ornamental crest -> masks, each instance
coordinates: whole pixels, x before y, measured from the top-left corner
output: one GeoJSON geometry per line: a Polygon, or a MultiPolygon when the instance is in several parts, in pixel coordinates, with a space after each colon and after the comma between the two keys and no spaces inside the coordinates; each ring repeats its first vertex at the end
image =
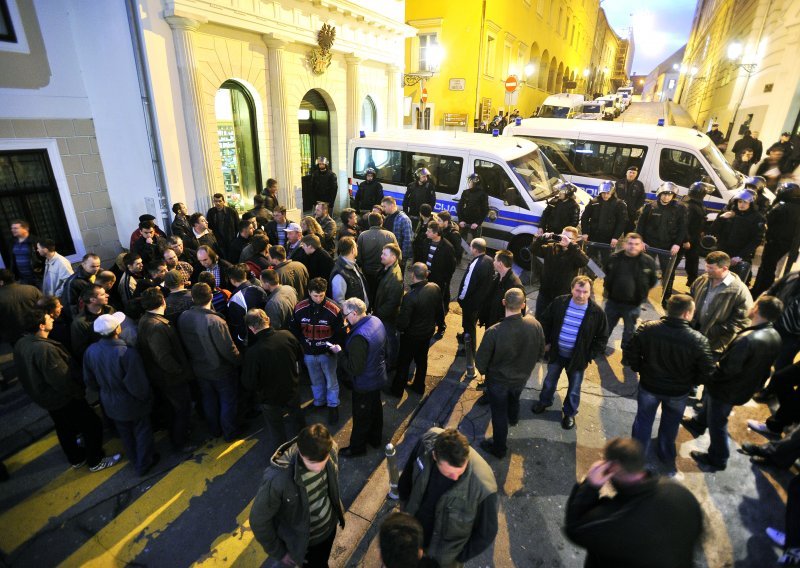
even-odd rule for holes
{"type": "Polygon", "coordinates": [[[311,67],[312,72],[317,75],[322,75],[330,65],[332,58],[331,49],[335,39],[336,32],[335,28],[325,23],[318,33],[318,47],[315,47],[308,55],[308,61],[311,67]]]}

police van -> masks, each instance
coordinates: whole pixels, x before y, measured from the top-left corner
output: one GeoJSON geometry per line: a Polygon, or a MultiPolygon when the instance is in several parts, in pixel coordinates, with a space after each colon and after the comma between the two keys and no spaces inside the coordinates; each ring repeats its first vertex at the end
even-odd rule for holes
{"type": "MultiPolygon", "coordinates": [[[[553,196],[554,185],[564,179],[534,143],[524,139],[473,133],[415,130],[402,130],[383,133],[370,133],[348,142],[348,182],[352,197],[357,193],[359,184],[365,180],[365,172],[370,166],[377,171],[376,179],[382,184],[384,195],[394,197],[402,207],[407,186],[414,180],[414,172],[421,167],[428,168],[436,190],[435,211],[447,211],[456,219],[456,207],[470,174],[478,173],[488,194],[490,212],[482,226],[482,235],[491,249],[510,249],[521,262],[528,258],[524,252],[536,231],[548,199],[553,196]]],[[[582,208],[591,200],[585,192],[578,191],[576,197],[582,208]]]]}
{"type": "Polygon", "coordinates": [[[639,180],[643,183],[649,199],[654,199],[656,190],[661,183],[671,180],[682,189],[682,195],[686,195],[691,184],[697,181],[704,181],[713,185],[715,189],[704,201],[710,219],[714,217],[743,186],[744,177],[733,169],[710,139],[704,134],[689,128],[632,123],[583,121],[567,121],[535,118],[518,121],[506,127],[503,135],[524,138],[535,143],[565,178],[594,196],[601,181],[606,179],[621,180],[629,166],[639,166],[639,180]]]}

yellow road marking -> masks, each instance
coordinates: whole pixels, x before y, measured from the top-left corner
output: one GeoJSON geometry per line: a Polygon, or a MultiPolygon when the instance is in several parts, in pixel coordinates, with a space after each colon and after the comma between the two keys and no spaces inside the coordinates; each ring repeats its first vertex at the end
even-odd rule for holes
{"type": "Polygon", "coordinates": [[[161,534],[187,509],[192,498],[202,495],[212,480],[224,474],[258,442],[253,438],[229,444],[219,444],[210,449],[199,461],[187,460],[172,470],[62,563],[67,566],[91,566],[106,568],[110,566],[123,566],[134,561],[149,543],[161,534]]]}
{"type": "Polygon", "coordinates": [[[235,563],[239,563],[243,566],[260,566],[266,561],[267,555],[260,544],[255,539],[249,521],[250,512],[253,504],[252,500],[237,517],[237,528],[233,531],[219,536],[214,542],[208,555],[193,563],[192,568],[207,568],[221,566],[231,566],[235,563]]]}
{"type": "Polygon", "coordinates": [[[7,459],[4,463],[7,469],[10,474],[22,468],[41,456],[58,444],[58,439],[54,431],[50,434],[33,443],[7,459]]]}
{"type": "MultiPolygon", "coordinates": [[[[76,504],[114,475],[123,469],[127,462],[122,461],[115,466],[96,473],[89,472],[85,467],[78,470],[67,470],[30,497],[0,515],[0,532],[2,536],[1,550],[8,555],[46,526],[50,519],[59,516],[76,504]]],[[[106,444],[106,452],[110,455],[121,452],[121,445],[118,439],[106,444]]]]}

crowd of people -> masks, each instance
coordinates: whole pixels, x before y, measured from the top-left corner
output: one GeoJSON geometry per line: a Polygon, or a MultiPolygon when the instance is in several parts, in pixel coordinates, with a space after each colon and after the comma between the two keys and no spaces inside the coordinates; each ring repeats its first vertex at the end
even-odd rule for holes
{"type": "MultiPolygon", "coordinates": [[[[566,535],[589,550],[587,565],[628,565],[670,549],[658,565],[685,566],[701,533],[700,506],[688,490],[651,472],[650,440],[657,409],[662,409],[654,455],[667,478],[677,474],[675,441],[681,424],[696,435],[709,430],[710,447],[691,455],[706,472],[725,469],[729,456],[726,424],[733,408],[750,400],[779,400],[779,411],[765,423],[750,422],[748,427],[771,438],[769,445],[743,447],[757,463],[787,466],[800,454],[800,432],[778,438],[800,419],[800,367],[792,363],[800,348],[800,277],[795,273],[774,282],[778,259],[798,247],[800,186],[780,184],[774,204],[762,198],[765,180],[753,176],[712,224],[706,223],[702,200],[709,186],[698,181],[684,197],[674,183],[663,183],[650,203],[633,165],[622,180],[601,182],[597,197],[581,212],[571,183],[557,185],[529,251],[542,261],[538,299],[530,309],[510,251],[490,252],[480,230],[489,206],[479,175],[471,175],[454,219],[447,211],[434,212],[435,188],[426,168],[418,169],[401,205],[384,194],[373,169],[367,171],[352,208],[342,210],[339,224],[330,215],[334,199],[326,160],[320,159],[314,213],[293,221],[278,200],[277,182],[273,179],[242,216],[218,193],[205,215],[176,202],[169,236],[147,215],[142,215],[126,251],[106,270],[91,252],[73,269],[52,240],[31,235],[27,221],[14,220],[10,269],[0,270],[0,313],[23,388],[52,417],[60,444],[72,468],[96,472],[116,465],[122,456],[103,452],[103,426],[115,430],[138,476],[147,475],[158,461],[153,429],[166,428],[174,452],[190,454],[198,441],[191,431],[193,413],[204,420],[211,436],[230,441],[241,438],[248,419],[262,415],[268,467],[251,512],[253,532],[270,556],[288,565],[326,566],[337,527],[345,522],[338,486],[339,457],[356,458],[384,445],[382,397],[425,394],[429,345],[444,336],[451,299],[461,306],[460,354],[474,358],[485,392],[478,402],[490,406],[493,437],[479,443],[485,454],[502,461],[508,453],[508,430],[520,421],[520,397],[538,361],[546,365],[542,389],[531,410],[538,415],[551,408],[562,373],[569,383],[560,414],[563,429],[575,429],[584,375],[591,362],[605,356],[610,333],[622,319],[622,363],[639,375],[637,410],[629,439],[614,439],[567,501],[566,535]],[[670,515],[682,526],[649,550],[644,534],[631,548],[617,546],[609,531],[637,534],[652,518],[670,515]],[[337,448],[328,429],[340,424],[340,384],[352,391],[352,430],[348,446],[337,448]],[[660,266],[665,317],[637,326],[642,305],[658,282],[660,266]],[[689,291],[673,294],[674,267],[684,256],[689,291]],[[762,241],[766,242],[756,281],[748,288],[754,255],[762,241]],[[311,410],[302,410],[301,375],[311,382],[311,410]],[[699,385],[704,389],[695,417],[682,418],[699,385]],[[465,253],[468,261],[453,299],[450,282],[465,253]],[[631,517],[617,513],[644,495],[648,504],[631,517]],[[610,501],[598,495],[605,482],[613,483],[618,495],[610,501]],[[596,276],[603,279],[604,305],[595,301],[596,276]],[[705,256],[705,273],[699,274],[699,257],[705,256]],[[478,325],[487,328],[478,344],[478,325]]],[[[386,567],[457,566],[485,551],[497,535],[498,494],[492,467],[457,430],[431,429],[417,444],[399,479],[402,512],[390,516],[381,528],[380,543],[386,567]]],[[[787,558],[800,557],[794,535],[786,538],[787,558]]]]}

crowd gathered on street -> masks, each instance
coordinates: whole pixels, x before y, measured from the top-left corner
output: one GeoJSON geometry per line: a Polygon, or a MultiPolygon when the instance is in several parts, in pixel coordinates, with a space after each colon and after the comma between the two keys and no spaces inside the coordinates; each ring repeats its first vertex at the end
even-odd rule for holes
{"type": "MultiPolygon", "coordinates": [[[[247,420],[262,416],[267,467],[249,519],[255,536],[272,559],[284,565],[327,566],[337,529],[346,519],[339,492],[340,458],[353,459],[382,449],[389,437],[383,425],[383,398],[425,395],[429,346],[444,337],[448,312],[455,301],[462,312],[458,355],[473,361],[482,378],[480,404],[489,406],[493,434],[474,448],[459,430],[434,428],[424,434],[401,469],[398,488],[401,510],[385,518],[378,538],[385,567],[460,566],[489,548],[498,533],[498,487],[491,463],[507,458],[509,430],[521,420],[521,397],[538,363],[545,367],[541,389],[530,410],[540,416],[553,407],[562,375],[568,385],[559,410],[561,428],[576,428],[587,366],[609,354],[609,335],[622,319],[622,363],[639,377],[636,413],[629,438],[614,438],[568,498],[564,531],[570,540],[588,550],[586,566],[689,566],[704,530],[699,501],[678,480],[676,440],[681,425],[693,435],[710,434],[708,451],[692,451],[692,457],[705,472],[725,470],[729,458],[728,421],[733,409],[750,401],[775,402],[779,409],[765,422],[748,421],[748,428],[767,437],[769,443],[741,447],[757,464],[788,468],[800,454],[800,363],[800,273],[776,274],[780,259],[800,248],[800,185],[780,180],[788,153],[773,146],[766,152],[777,165],[754,171],[724,211],[709,223],[702,199],[714,189],[700,180],[687,193],[671,182],[645,189],[633,164],[622,180],[602,180],[595,198],[581,212],[572,183],[557,183],[529,248],[540,290],[530,306],[512,251],[490,251],[480,229],[490,207],[479,174],[471,174],[455,215],[437,209],[435,179],[424,166],[418,169],[401,202],[385,194],[370,167],[349,208],[332,218],[338,183],[325,158],[318,159],[311,180],[313,213],[290,220],[272,179],[242,216],[217,193],[208,212],[190,212],[184,203],[175,203],[168,232],[150,215],[142,215],[123,253],[107,268],[90,252],[74,267],[59,252],[59,243],[32,235],[26,219],[12,221],[11,265],[0,271],[0,315],[23,388],[52,418],[60,445],[71,467],[96,472],[118,465],[122,455],[104,451],[104,428],[116,432],[137,475],[146,476],[159,461],[153,431],[166,429],[173,452],[191,455],[199,441],[191,429],[193,414],[204,420],[210,435],[232,442],[244,436],[247,420]],[[352,396],[352,430],[348,446],[337,448],[330,431],[340,424],[341,385],[352,396]],[[660,283],[665,317],[641,323],[642,306],[660,283]],[[687,290],[673,290],[675,266],[685,262],[687,290]],[[311,410],[304,411],[303,377],[311,384],[311,410]],[[451,280],[463,260],[468,262],[456,290],[451,280]],[[615,497],[600,496],[607,482],[615,489],[615,497]],[[602,282],[604,302],[598,303],[593,290],[602,282]],[[660,408],[660,421],[652,449],[653,426],[660,408]],[[652,525],[672,527],[653,534],[652,525]],[[486,327],[478,343],[477,326],[486,327]]],[[[800,565],[800,480],[790,484],[786,534],[773,530],[786,552],[780,562],[800,565]]]]}

